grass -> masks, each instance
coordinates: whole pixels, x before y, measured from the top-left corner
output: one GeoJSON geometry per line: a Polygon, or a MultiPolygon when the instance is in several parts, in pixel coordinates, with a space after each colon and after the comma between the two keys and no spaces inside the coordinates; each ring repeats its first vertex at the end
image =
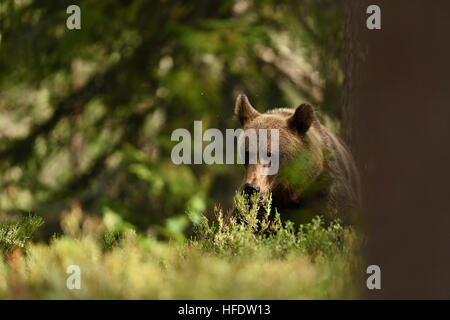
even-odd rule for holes
{"type": "Polygon", "coordinates": [[[156,236],[139,234],[129,225],[110,213],[104,215],[102,219],[87,216],[76,206],[61,216],[61,224],[65,235],[55,236],[48,244],[30,242],[31,234],[43,223],[39,217],[31,216],[19,222],[1,222],[0,227],[0,298],[7,299],[320,299],[357,298],[361,258],[358,253],[360,242],[355,231],[340,226],[338,222],[325,224],[319,216],[310,223],[296,227],[290,222],[281,223],[279,213],[270,211],[270,198],[264,205],[266,214],[257,220],[258,206],[256,197],[249,200],[238,194],[235,199],[237,214],[233,217],[225,219],[222,210],[216,208],[216,219],[210,222],[204,215],[190,214],[189,218],[196,234],[188,240],[159,240],[156,236]],[[81,271],[81,289],[69,290],[65,284],[69,275],[66,271],[69,265],[78,265],[81,271]]]}

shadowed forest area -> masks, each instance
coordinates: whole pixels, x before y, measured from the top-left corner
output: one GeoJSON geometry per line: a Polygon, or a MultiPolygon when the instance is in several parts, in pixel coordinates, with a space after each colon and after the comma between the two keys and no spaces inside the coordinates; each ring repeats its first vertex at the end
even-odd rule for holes
{"type": "MultiPolygon", "coordinates": [[[[450,282],[449,230],[450,220],[448,205],[449,175],[448,84],[450,46],[445,33],[450,29],[450,6],[448,0],[377,0],[287,0],[162,1],[153,0],[99,1],[4,0],[0,2],[0,299],[355,299],[363,296],[374,299],[448,298],[450,282]],[[320,122],[348,144],[360,173],[363,206],[358,224],[344,225],[338,220],[329,221],[311,208],[308,220],[285,219],[288,210],[278,213],[275,194],[245,196],[236,192],[246,172],[243,165],[175,165],[171,159],[173,130],[183,128],[193,133],[195,120],[202,120],[203,131],[215,127],[221,131],[241,127],[234,115],[236,97],[244,92],[258,112],[281,107],[294,108],[307,101],[318,109],[320,122]],[[80,29],[69,29],[67,21],[71,4],[80,7],[80,29]],[[379,17],[376,28],[370,27],[370,12],[379,17]]],[[[316,114],[307,105],[282,124],[298,134],[306,134],[316,114]]],[[[320,164],[336,165],[326,160],[332,147],[321,153],[320,164]]],[[[241,99],[251,114],[260,116],[241,99]]],[[[300,169],[305,162],[294,161],[300,169]]]]}
{"type": "Polygon", "coordinates": [[[173,165],[169,154],[175,142],[170,141],[171,132],[177,128],[185,128],[192,132],[193,120],[202,120],[204,128],[237,128],[239,123],[233,119],[234,101],[238,93],[245,92],[260,112],[277,107],[295,107],[304,102],[309,102],[321,109],[327,124],[339,132],[342,75],[343,7],[341,2],[332,0],[274,1],[85,1],[79,2],[81,13],[81,30],[67,30],[65,9],[74,1],[5,1],[0,6],[1,22],[0,93],[0,213],[3,217],[32,212],[45,218],[46,237],[59,230],[59,214],[73,206],[79,206],[87,213],[100,216],[111,212],[142,230],[155,226],[165,227],[169,218],[180,229],[187,227],[186,211],[204,212],[218,202],[229,209],[235,191],[243,177],[243,167],[238,165],[173,165]]]}
{"type": "Polygon", "coordinates": [[[82,1],[6,0],[0,6],[0,298],[51,299],[93,298],[134,299],[268,299],[357,298],[361,273],[361,238],[351,229],[344,228],[336,221],[325,223],[319,216],[301,225],[281,220],[277,210],[271,210],[271,197],[264,204],[248,203],[234,195],[244,176],[243,165],[175,165],[171,159],[171,132],[183,127],[193,133],[194,120],[203,120],[203,130],[237,128],[240,123],[233,117],[235,98],[244,92],[260,112],[281,107],[294,108],[307,101],[320,110],[320,121],[341,136],[341,94],[343,82],[344,5],[341,1],[321,0],[130,1],[82,1]],[[81,8],[81,30],[68,30],[66,7],[75,3],[81,8]],[[72,285],[66,275],[78,267],[83,277],[72,285]],[[225,223],[224,216],[234,205],[238,214],[225,223]],[[268,215],[257,222],[258,205],[263,205],[268,215]]]}

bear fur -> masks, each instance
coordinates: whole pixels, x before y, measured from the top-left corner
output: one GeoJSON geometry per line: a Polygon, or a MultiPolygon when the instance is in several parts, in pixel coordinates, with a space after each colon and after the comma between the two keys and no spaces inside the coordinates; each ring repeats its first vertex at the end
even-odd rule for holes
{"type": "Polygon", "coordinates": [[[319,121],[316,110],[309,104],[302,104],[294,109],[284,108],[271,110],[265,113],[261,113],[254,109],[245,95],[239,95],[236,101],[235,115],[239,120],[244,131],[250,129],[279,129],[279,170],[277,174],[271,175],[262,175],[260,170],[263,165],[259,161],[255,164],[245,163],[246,174],[240,190],[247,190],[246,186],[253,186],[261,195],[261,202],[270,191],[272,194],[272,208],[276,208],[283,219],[283,211],[287,209],[306,209],[312,211],[314,215],[322,215],[328,220],[340,219],[344,225],[353,222],[354,214],[360,205],[359,176],[352,156],[342,141],[319,121]]]}

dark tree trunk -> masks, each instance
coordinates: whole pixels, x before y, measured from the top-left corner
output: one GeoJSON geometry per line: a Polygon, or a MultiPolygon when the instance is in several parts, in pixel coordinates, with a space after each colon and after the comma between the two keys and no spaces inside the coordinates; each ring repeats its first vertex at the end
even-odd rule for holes
{"type": "Polygon", "coordinates": [[[345,74],[342,98],[343,98],[342,119],[343,137],[352,150],[356,148],[355,133],[358,129],[355,120],[357,109],[351,107],[355,105],[356,99],[355,93],[358,89],[358,85],[361,81],[362,77],[361,73],[362,69],[361,65],[364,61],[365,56],[367,53],[367,41],[362,41],[364,38],[364,29],[366,17],[364,13],[367,7],[364,1],[345,1],[344,50],[344,64],[345,74]]]}
{"type": "Polygon", "coordinates": [[[355,154],[362,178],[364,208],[363,213],[368,240],[367,265],[379,265],[381,269],[381,290],[365,290],[367,298],[450,298],[450,212],[449,208],[450,172],[450,92],[449,88],[450,62],[450,44],[448,40],[450,28],[450,1],[442,0],[429,1],[407,0],[346,0],[345,77],[343,100],[343,121],[344,135],[355,154]],[[366,8],[373,3],[381,7],[381,30],[367,30],[366,25],[366,8]]]}

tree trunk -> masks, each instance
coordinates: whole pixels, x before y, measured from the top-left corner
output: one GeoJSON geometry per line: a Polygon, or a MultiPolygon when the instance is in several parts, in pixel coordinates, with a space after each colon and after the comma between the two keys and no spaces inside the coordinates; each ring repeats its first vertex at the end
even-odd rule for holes
{"type": "Polygon", "coordinates": [[[443,0],[428,1],[422,0],[376,0],[346,0],[345,47],[345,77],[343,97],[343,120],[344,136],[354,153],[361,173],[364,207],[362,212],[368,238],[367,265],[377,264],[381,269],[381,290],[365,290],[367,298],[450,298],[450,212],[449,208],[450,172],[449,126],[450,112],[449,68],[450,46],[448,32],[450,28],[450,2],[443,0]],[[377,4],[381,9],[381,30],[370,30],[366,28],[367,6],[377,4]]]}

